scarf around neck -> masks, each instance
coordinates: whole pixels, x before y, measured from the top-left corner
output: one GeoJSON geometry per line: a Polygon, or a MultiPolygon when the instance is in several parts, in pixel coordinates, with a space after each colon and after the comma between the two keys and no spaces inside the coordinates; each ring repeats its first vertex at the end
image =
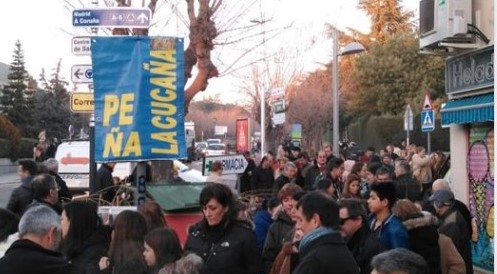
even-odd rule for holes
{"type": "Polygon", "coordinates": [[[304,247],[314,240],[322,236],[334,233],[337,232],[333,229],[328,227],[321,226],[316,229],[312,231],[303,237],[301,241],[299,246],[299,250],[303,249],[304,247]]]}

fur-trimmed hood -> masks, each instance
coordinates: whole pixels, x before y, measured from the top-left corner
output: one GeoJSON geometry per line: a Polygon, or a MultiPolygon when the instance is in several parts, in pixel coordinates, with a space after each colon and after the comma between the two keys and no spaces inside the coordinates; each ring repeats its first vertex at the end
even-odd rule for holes
{"type": "Polygon", "coordinates": [[[159,274],[196,274],[200,273],[201,267],[202,269],[203,262],[202,258],[193,253],[188,253],[177,261],[173,263],[165,265],[161,270],[160,268],[159,274]]]}
{"type": "Polygon", "coordinates": [[[423,211],[421,216],[411,218],[404,221],[403,223],[407,230],[415,229],[416,228],[435,225],[435,227],[438,223],[438,221],[437,217],[428,212],[423,211]]]}

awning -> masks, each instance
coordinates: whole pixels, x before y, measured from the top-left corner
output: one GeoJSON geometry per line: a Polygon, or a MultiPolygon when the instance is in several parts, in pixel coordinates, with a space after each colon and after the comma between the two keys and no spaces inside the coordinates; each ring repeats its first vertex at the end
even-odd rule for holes
{"type": "Polygon", "coordinates": [[[164,210],[169,212],[197,210],[200,209],[199,199],[200,193],[205,186],[204,183],[152,183],[146,185],[146,190],[155,201],[161,205],[164,210]]]}
{"type": "Polygon", "coordinates": [[[460,99],[455,99],[447,102],[441,110],[441,116],[442,126],[453,124],[463,124],[479,122],[492,121],[494,120],[494,94],[492,93],[460,99]]]}

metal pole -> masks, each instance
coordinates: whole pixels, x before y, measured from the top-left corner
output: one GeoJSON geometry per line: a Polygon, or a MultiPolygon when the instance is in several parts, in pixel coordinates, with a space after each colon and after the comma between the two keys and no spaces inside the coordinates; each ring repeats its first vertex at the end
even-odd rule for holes
{"type": "Polygon", "coordinates": [[[431,133],[429,132],[427,132],[427,153],[428,155],[431,154],[431,133]]]}
{"type": "Polygon", "coordinates": [[[339,148],[339,90],[338,92],[339,87],[338,66],[338,32],[335,27],[333,34],[333,93],[333,152],[336,157],[339,157],[340,153],[339,148]]]}
{"type": "MultiPolygon", "coordinates": [[[[95,162],[95,157],[94,153],[95,145],[95,117],[94,110],[91,114],[89,124],[89,150],[90,148],[89,157],[90,162],[89,165],[89,189],[91,195],[98,191],[96,184],[96,179],[97,165],[95,162]]],[[[93,35],[98,36],[98,28],[92,28],[91,30],[93,35]]],[[[98,0],[93,0],[92,3],[95,7],[98,7],[98,0]]],[[[94,93],[94,90],[91,91],[94,93]]]]}
{"type": "Polygon", "coordinates": [[[94,152],[95,144],[95,122],[94,124],[95,118],[94,113],[92,113],[90,118],[89,127],[89,158],[90,162],[89,169],[89,188],[90,194],[93,194],[98,191],[96,184],[96,176],[97,166],[95,162],[95,156],[94,152]]]}
{"type": "Polygon", "coordinates": [[[261,111],[261,124],[260,122],[261,128],[261,153],[260,151],[262,157],[265,153],[265,119],[266,121],[265,114],[265,102],[264,89],[262,86],[260,89],[260,93],[261,111]]]}
{"type": "Polygon", "coordinates": [[[140,206],[144,204],[146,199],[145,192],[146,194],[146,173],[147,163],[145,162],[139,162],[136,168],[136,179],[135,177],[137,192],[137,206],[140,206]]]}

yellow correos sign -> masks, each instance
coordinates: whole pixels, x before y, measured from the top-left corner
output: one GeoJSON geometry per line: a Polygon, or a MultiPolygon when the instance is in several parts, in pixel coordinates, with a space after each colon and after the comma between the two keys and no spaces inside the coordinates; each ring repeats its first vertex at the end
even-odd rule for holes
{"type": "Polygon", "coordinates": [[[76,113],[80,113],[93,112],[94,110],[94,94],[92,93],[73,93],[70,98],[70,108],[72,112],[76,113]]]}

